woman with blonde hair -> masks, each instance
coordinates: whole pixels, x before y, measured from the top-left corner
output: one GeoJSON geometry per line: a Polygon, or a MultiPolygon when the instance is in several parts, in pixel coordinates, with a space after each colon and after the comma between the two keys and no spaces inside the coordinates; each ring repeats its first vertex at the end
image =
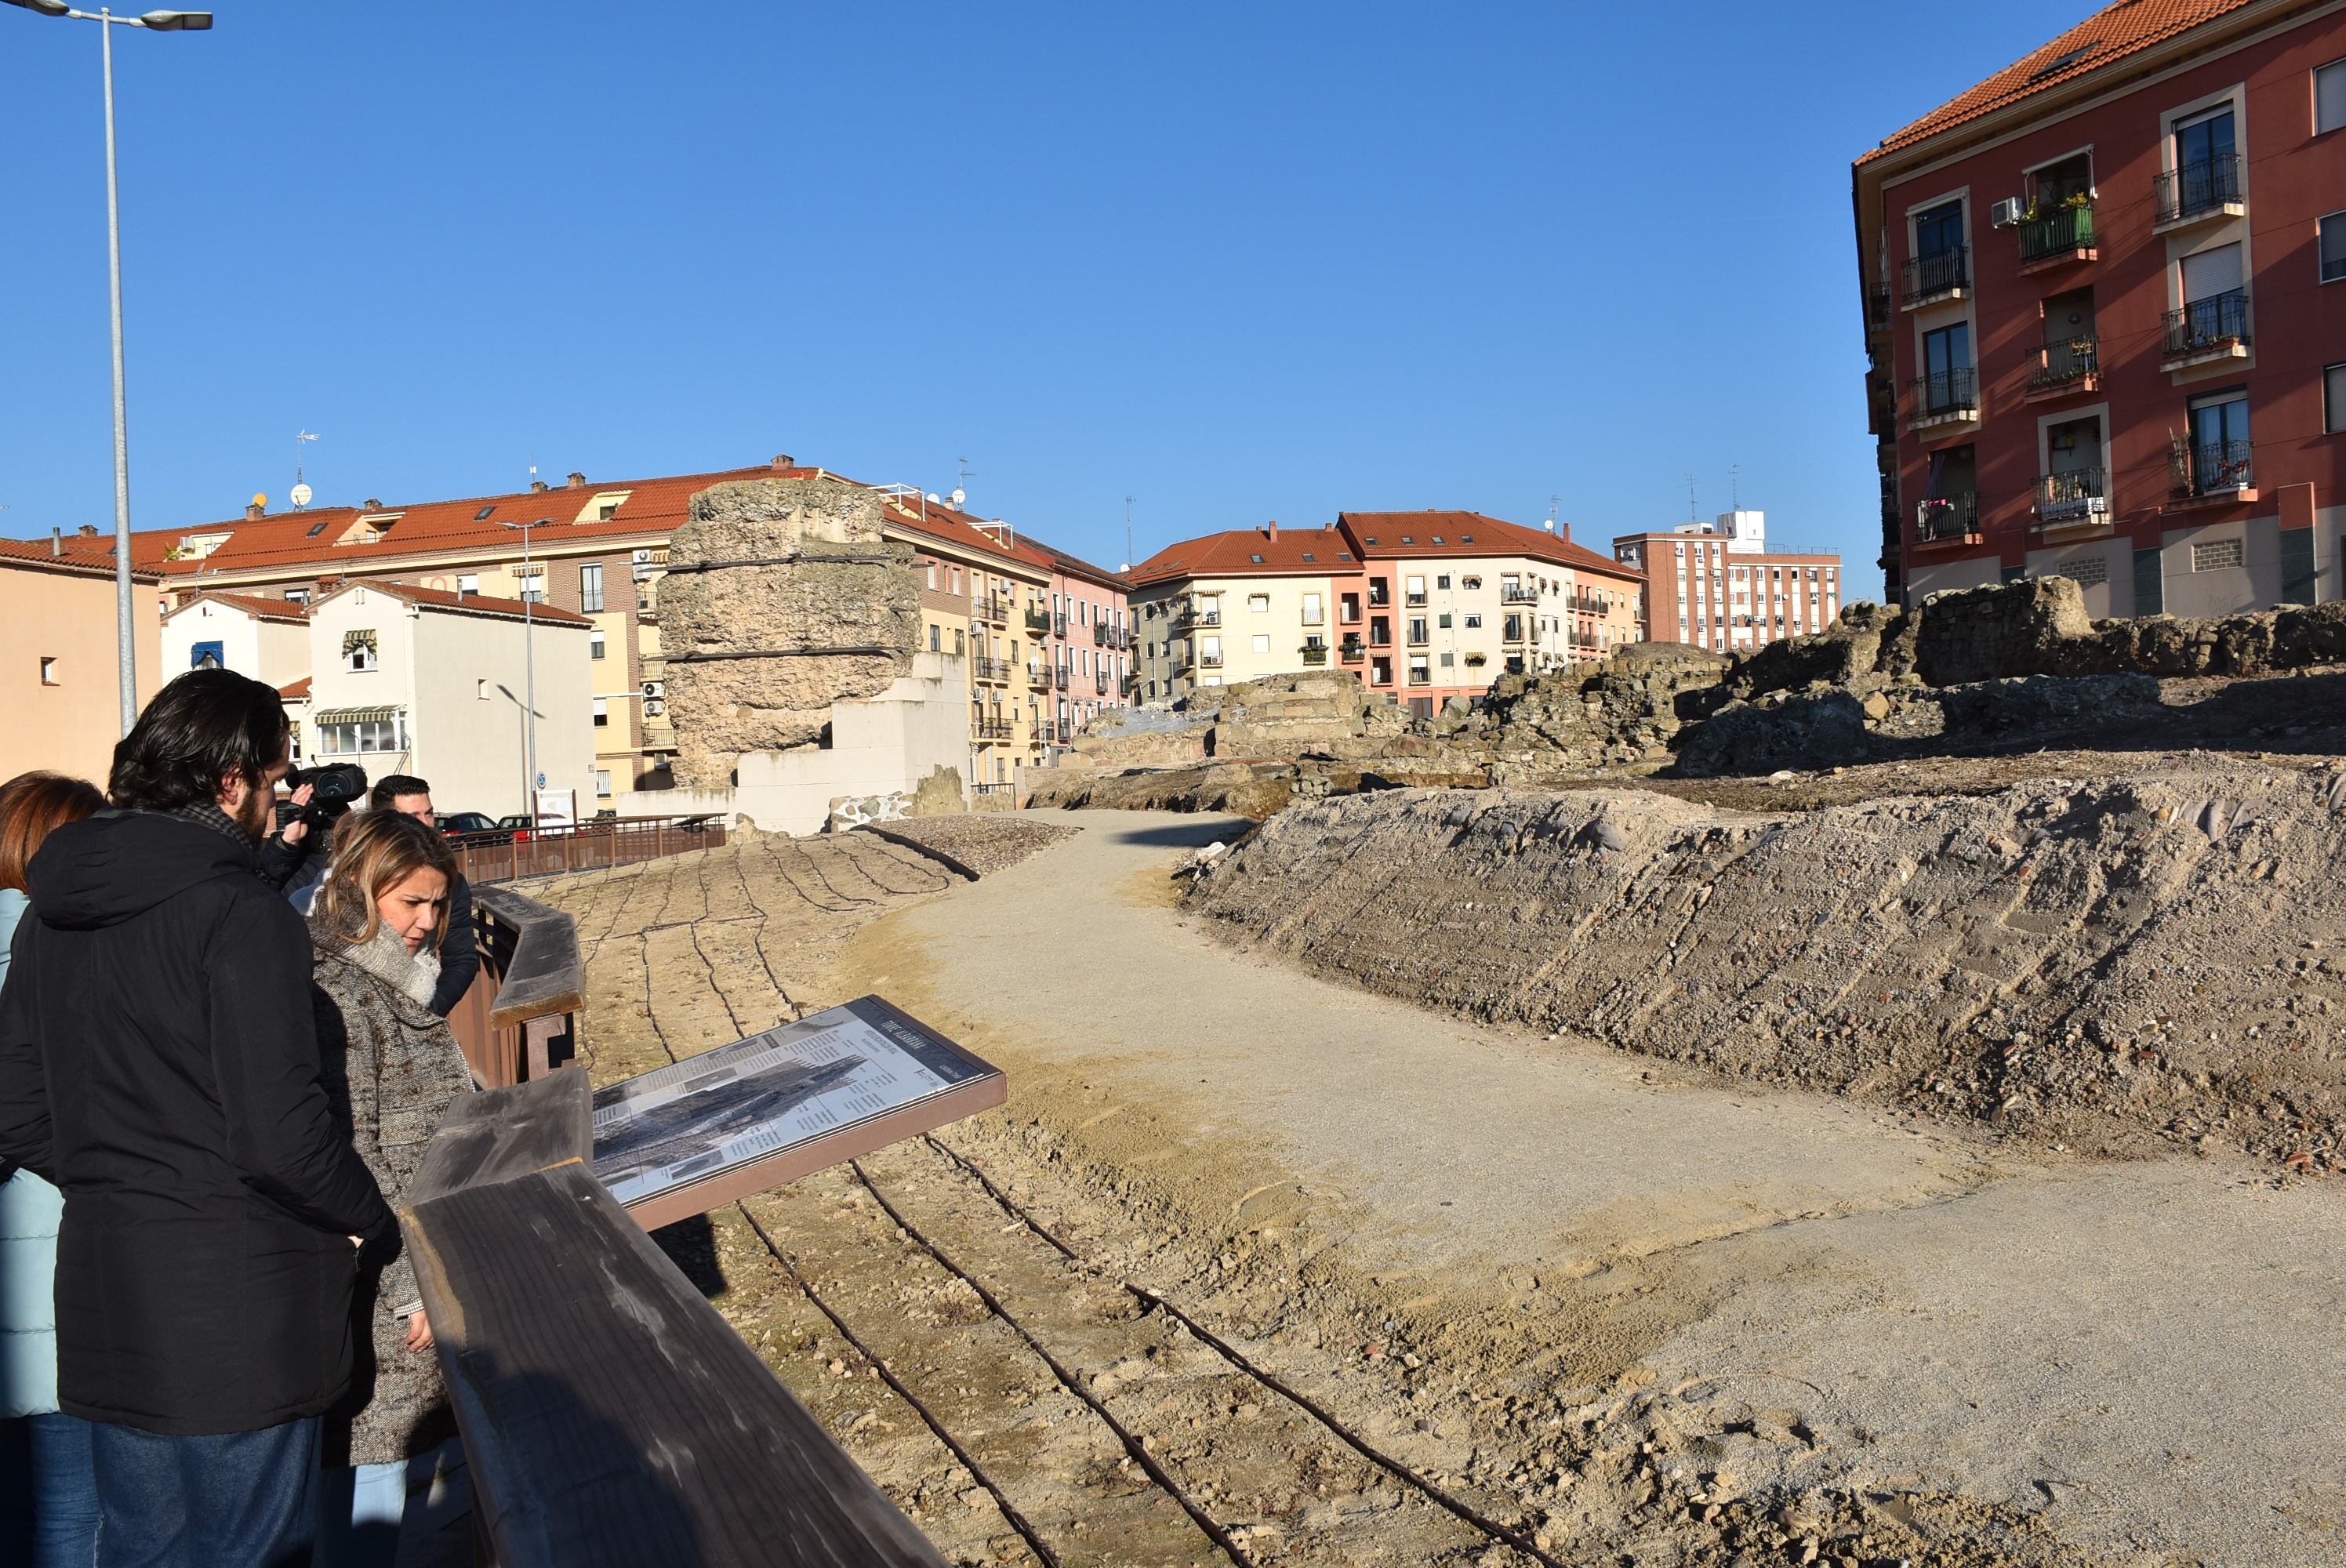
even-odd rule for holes
{"type": "MultiPolygon", "coordinates": [[[[59,1409],[54,1278],[64,1199],[56,1187],[29,1170],[13,1170],[0,1160],[0,1427],[8,1434],[0,1482],[0,1561],[29,1563],[34,1568],[87,1567],[95,1551],[98,1513],[89,1426],[59,1409]]],[[[28,907],[26,867],[52,830],[102,810],[106,799],[95,786],[77,779],[36,770],[0,784],[0,985],[6,983],[11,942],[28,907]]]]}
{"type": "MultiPolygon", "coordinates": [[[[453,1102],[473,1086],[466,1061],[444,1019],[431,1010],[454,861],[443,835],[412,817],[379,809],[348,817],[338,828],[331,862],[311,913],[320,1041],[329,1094],[347,1120],[353,1144],[391,1205],[401,1206],[429,1142],[453,1102]]],[[[403,1531],[431,1527],[410,1498],[421,1490],[444,1500],[451,1490],[443,1480],[459,1465],[452,1441],[454,1424],[411,1262],[403,1255],[358,1291],[360,1373],[348,1406],[348,1455],[335,1455],[335,1421],[329,1431],[329,1469],[316,1559],[321,1568],[393,1562],[403,1531]]]]}

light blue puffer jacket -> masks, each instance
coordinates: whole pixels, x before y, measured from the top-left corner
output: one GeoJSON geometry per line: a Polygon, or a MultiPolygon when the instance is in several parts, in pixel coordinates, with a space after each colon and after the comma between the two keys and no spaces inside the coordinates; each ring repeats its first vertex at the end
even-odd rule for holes
{"type": "MultiPolygon", "coordinates": [[[[57,1411],[58,1408],[53,1279],[63,1198],[56,1187],[29,1171],[18,1170],[0,1189],[0,1419],[57,1411]]],[[[13,889],[0,889],[0,984],[5,983],[10,947],[17,924],[28,906],[25,894],[13,889]]]]}

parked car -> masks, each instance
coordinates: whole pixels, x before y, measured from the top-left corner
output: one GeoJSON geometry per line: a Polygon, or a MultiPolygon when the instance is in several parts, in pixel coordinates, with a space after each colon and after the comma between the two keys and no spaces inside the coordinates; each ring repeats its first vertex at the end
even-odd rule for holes
{"type": "Polygon", "coordinates": [[[494,826],[497,831],[512,831],[512,842],[524,843],[532,841],[533,819],[526,814],[514,814],[499,818],[494,826]]]}
{"type": "Polygon", "coordinates": [[[475,811],[463,811],[441,815],[438,820],[444,833],[452,836],[495,831],[499,823],[485,813],[475,811]]]}

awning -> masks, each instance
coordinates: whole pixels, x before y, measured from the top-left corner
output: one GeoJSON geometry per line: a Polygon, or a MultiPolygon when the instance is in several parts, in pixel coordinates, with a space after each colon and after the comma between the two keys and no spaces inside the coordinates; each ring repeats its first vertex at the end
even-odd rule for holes
{"type": "Polygon", "coordinates": [[[402,709],[396,706],[377,706],[322,710],[312,716],[311,722],[317,725],[350,724],[389,721],[401,717],[402,709]]]}

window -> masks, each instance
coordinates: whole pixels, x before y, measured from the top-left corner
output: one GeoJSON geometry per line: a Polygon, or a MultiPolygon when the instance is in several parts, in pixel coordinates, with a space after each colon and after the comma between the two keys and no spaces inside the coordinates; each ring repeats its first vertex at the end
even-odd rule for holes
{"type": "Polygon", "coordinates": [[[1413,645],[1423,645],[1429,642],[1428,623],[1423,616],[1413,616],[1408,619],[1407,634],[1409,642],[1413,645]]]}
{"type": "Polygon", "coordinates": [[[1918,259],[1931,259],[1959,249],[1963,243],[1963,203],[1956,199],[1928,210],[1915,217],[1915,254],[1918,259]]]}
{"type": "Polygon", "coordinates": [[[488,519],[495,510],[495,504],[483,505],[475,514],[475,521],[484,521],[488,519]]]}
{"type": "Polygon", "coordinates": [[[1469,630],[1481,629],[1483,626],[1483,616],[1478,613],[1467,613],[1464,617],[1464,627],[1469,630]]]}
{"type": "Polygon", "coordinates": [[[1427,601],[1426,580],[1423,575],[1410,575],[1405,580],[1406,603],[1410,606],[1418,606],[1425,605],[1427,601]]]}
{"type": "Polygon", "coordinates": [[[2318,249],[2320,260],[2320,280],[2324,283],[2346,280],[2346,211],[2325,216],[2320,220],[2318,249]]]}
{"type": "Polygon", "coordinates": [[[603,697],[592,698],[592,723],[595,728],[607,728],[608,724],[608,708],[607,699],[603,697]]]}
{"type": "Polygon", "coordinates": [[[2097,556],[2065,563],[2052,575],[2066,576],[2084,586],[2096,585],[2107,582],[2108,563],[2106,557],[2097,556]]]}
{"type": "Polygon", "coordinates": [[[376,634],[372,630],[357,630],[345,633],[342,645],[343,667],[353,672],[372,671],[378,667],[376,634]]]}
{"type": "Polygon", "coordinates": [[[490,701],[492,694],[492,684],[486,677],[476,679],[476,700],[490,701]]]}
{"type": "Polygon", "coordinates": [[[595,792],[598,798],[609,798],[613,793],[611,773],[607,769],[597,769],[595,774],[595,792]]]}
{"type": "MultiPolygon", "coordinates": [[[[1451,576],[1446,574],[1437,575],[1436,582],[1436,588],[1443,590],[1449,590],[1452,586],[1451,576]]],[[[1438,537],[1435,542],[1440,544],[1438,537]]]]}
{"type": "Polygon", "coordinates": [[[2244,565],[2244,542],[2240,537],[2193,543],[2191,549],[2191,568],[2194,573],[2240,567],[2244,565]]]}
{"type": "Polygon", "coordinates": [[[61,685],[59,671],[59,658],[52,656],[42,656],[38,661],[40,684],[46,687],[54,687],[61,685]]]}
{"type": "Polygon", "coordinates": [[[1306,625],[1318,625],[1323,622],[1322,595],[1317,593],[1305,593],[1303,596],[1302,623],[1306,625]]]}
{"type": "Polygon", "coordinates": [[[1454,667],[1454,657],[1452,652],[1444,651],[1440,656],[1440,663],[1444,667],[1454,667]]]}
{"type": "Polygon", "coordinates": [[[1270,651],[1270,636],[1267,634],[1255,634],[1252,638],[1252,649],[1255,653],[1268,655],[1270,651]]]}
{"type": "Polygon", "coordinates": [[[589,647],[590,659],[600,660],[606,657],[606,637],[603,630],[596,629],[590,632],[589,647]]]}
{"type": "Polygon", "coordinates": [[[1968,322],[1958,322],[1923,335],[1924,384],[1921,402],[1922,412],[1936,413],[1973,406],[1972,365],[1968,322]]]}
{"type": "Polygon", "coordinates": [[[328,755],[356,755],[372,753],[398,753],[405,750],[403,721],[396,717],[389,718],[321,723],[317,726],[321,754],[328,755]]]}
{"type": "Polygon", "coordinates": [[[284,598],[291,604],[306,606],[311,597],[310,589],[286,589],[284,598]]]}
{"type": "Polygon", "coordinates": [[[477,575],[470,574],[458,575],[456,581],[456,590],[460,597],[477,596],[479,590],[477,575]]]}
{"type": "Polygon", "coordinates": [[[521,599],[532,604],[544,603],[544,567],[532,565],[518,574],[521,599]]]}
{"type": "Polygon", "coordinates": [[[2329,365],[2324,372],[2325,401],[2325,430],[2331,433],[2346,433],[2346,363],[2329,365]]]}
{"type": "Polygon", "coordinates": [[[1248,608],[1252,613],[1268,613],[1270,606],[1270,596],[1266,594],[1254,594],[1248,596],[1248,608]]]}
{"type": "Polygon", "coordinates": [[[1252,554],[1250,557],[1250,563],[1258,565],[1264,564],[1264,557],[1259,554],[1252,554]]]}
{"type": "Polygon", "coordinates": [[[1453,615],[1449,612],[1441,612],[1437,617],[1438,626],[1443,629],[1450,629],[1453,626],[1453,615]]]}
{"type": "Polygon", "coordinates": [[[189,668],[225,668],[224,643],[220,641],[196,642],[191,646],[189,668]]]}
{"type": "Polygon", "coordinates": [[[2346,127],[2346,59],[2318,67],[2314,73],[2315,95],[2315,133],[2321,134],[2346,127]]]}
{"type": "Polygon", "coordinates": [[[940,651],[942,627],[932,623],[927,628],[929,651],[940,651]]]}
{"type": "Polygon", "coordinates": [[[591,613],[603,611],[604,607],[603,566],[599,564],[581,565],[579,569],[579,584],[581,610],[591,613]]]}

